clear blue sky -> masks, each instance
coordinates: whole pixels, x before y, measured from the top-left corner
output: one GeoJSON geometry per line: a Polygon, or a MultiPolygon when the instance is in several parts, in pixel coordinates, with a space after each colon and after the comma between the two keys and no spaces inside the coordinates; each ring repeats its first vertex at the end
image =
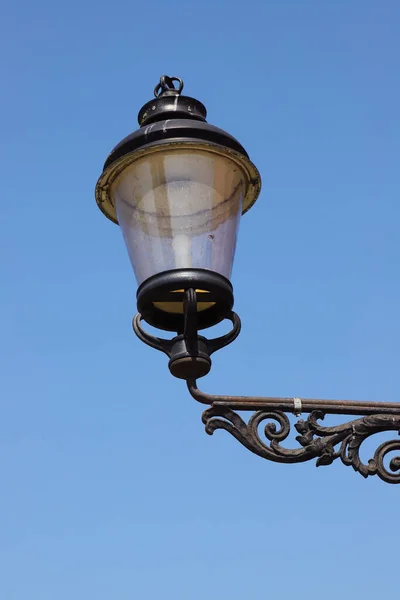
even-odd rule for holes
{"type": "Polygon", "coordinates": [[[213,371],[201,384],[207,392],[395,400],[399,398],[399,312],[400,4],[395,0],[276,0],[173,2],[6,0],[1,7],[0,32],[2,93],[0,98],[2,190],[1,230],[0,443],[0,597],[6,600],[109,600],[291,598],[397,598],[399,488],[372,478],[366,480],[340,463],[317,469],[313,463],[291,466],[271,464],[249,453],[224,431],[208,438],[200,420],[202,409],[188,395],[183,384],[169,375],[166,358],[138,342],[129,325],[135,310],[136,284],[118,228],[106,220],[95,205],[94,187],[106,155],[117,142],[136,127],[136,114],[163,73],[183,77],[186,92],[207,104],[210,122],[228,130],[242,142],[263,175],[263,192],[256,206],[242,220],[233,278],[243,330],[237,342],[215,356],[213,371]]]}

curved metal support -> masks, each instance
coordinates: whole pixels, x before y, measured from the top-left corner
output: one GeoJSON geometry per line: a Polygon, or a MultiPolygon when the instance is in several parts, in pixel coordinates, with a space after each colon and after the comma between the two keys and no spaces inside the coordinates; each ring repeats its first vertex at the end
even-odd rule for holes
{"type": "Polygon", "coordinates": [[[132,324],[135,333],[139,339],[151,347],[165,353],[170,358],[169,368],[172,375],[185,380],[202,377],[210,371],[212,354],[234,341],[240,332],[241,326],[240,318],[233,311],[228,311],[225,317],[232,322],[233,327],[227,334],[210,340],[198,334],[198,323],[197,300],[196,291],[192,288],[185,290],[184,299],[184,308],[183,331],[178,332],[179,334],[170,340],[159,338],[148,333],[141,327],[142,316],[138,313],[134,318],[132,324]]]}
{"type": "Polygon", "coordinates": [[[384,441],[376,450],[371,460],[366,464],[360,460],[360,448],[363,442],[373,435],[382,432],[397,431],[400,435],[400,403],[359,402],[353,401],[289,398],[267,398],[224,396],[213,396],[202,392],[198,389],[195,381],[187,381],[189,392],[197,401],[211,406],[203,414],[202,418],[207,433],[211,435],[218,429],[225,429],[250,451],[265,459],[282,463],[296,463],[305,462],[316,458],[316,466],[329,465],[338,458],[347,466],[351,466],[364,477],[375,475],[387,483],[400,483],[400,455],[393,458],[385,465],[386,456],[392,452],[400,452],[400,440],[384,441]],[[306,420],[300,419],[293,426],[299,434],[296,438],[299,448],[286,448],[281,444],[290,436],[291,424],[287,413],[298,413],[300,408],[304,413],[310,413],[306,420]],[[327,414],[357,414],[366,416],[332,427],[325,427],[320,423],[327,414]],[[247,423],[235,410],[253,412],[247,423]],[[266,421],[263,434],[260,434],[260,425],[266,421]]]}
{"type": "Polygon", "coordinates": [[[173,340],[169,340],[157,337],[150,334],[145,331],[140,324],[143,319],[142,315],[138,312],[133,319],[132,324],[133,329],[138,338],[143,342],[149,346],[162,352],[163,352],[169,356],[172,350],[173,340]]]}
{"type": "Polygon", "coordinates": [[[210,355],[228,345],[234,341],[238,336],[241,330],[241,321],[238,315],[232,311],[226,314],[226,319],[229,319],[232,323],[233,327],[228,333],[224,335],[207,341],[207,345],[210,355]]]}

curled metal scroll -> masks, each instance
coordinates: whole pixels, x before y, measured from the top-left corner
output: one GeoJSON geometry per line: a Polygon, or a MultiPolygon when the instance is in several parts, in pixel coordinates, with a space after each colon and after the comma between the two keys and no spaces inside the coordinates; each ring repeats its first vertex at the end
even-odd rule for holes
{"type": "Polygon", "coordinates": [[[338,457],[346,465],[351,466],[364,477],[375,475],[387,483],[400,483],[400,440],[387,441],[381,444],[366,465],[360,458],[360,448],[363,442],[371,436],[378,433],[392,431],[400,432],[400,415],[382,414],[369,415],[332,427],[323,427],[320,422],[326,416],[323,411],[315,410],[309,414],[307,420],[299,419],[294,426],[299,434],[296,438],[300,448],[288,449],[280,445],[289,436],[291,425],[288,416],[282,411],[265,409],[254,412],[247,423],[231,408],[215,403],[202,414],[206,432],[211,435],[218,429],[226,430],[248,449],[263,458],[279,463],[300,463],[316,458],[316,466],[331,465],[338,457]],[[392,458],[387,467],[384,460],[390,452],[398,452],[399,456],[392,458]],[[264,431],[264,440],[260,435],[260,424],[267,421],[264,431]]]}

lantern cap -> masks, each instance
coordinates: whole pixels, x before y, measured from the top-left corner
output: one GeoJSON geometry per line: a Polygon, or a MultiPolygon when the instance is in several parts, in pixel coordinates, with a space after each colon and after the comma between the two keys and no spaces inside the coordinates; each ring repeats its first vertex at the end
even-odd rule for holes
{"type": "Polygon", "coordinates": [[[241,154],[248,159],[248,154],[242,145],[232,136],[223,130],[206,122],[207,110],[201,102],[190,97],[181,95],[184,85],[182,79],[163,75],[154,90],[155,99],[146,103],[140,110],[138,114],[138,120],[140,128],[126,137],[117,144],[106,159],[103,171],[127,154],[152,144],[163,142],[196,140],[220,145],[241,154]],[[173,83],[177,81],[177,88],[173,83]]]}
{"type": "Polygon", "coordinates": [[[225,131],[206,122],[207,111],[202,103],[192,98],[180,95],[183,89],[183,81],[176,77],[170,77],[163,75],[154,91],[155,99],[145,104],[138,113],[140,128],[129,135],[116,145],[107,158],[96,187],[96,201],[101,211],[113,222],[118,223],[110,187],[123,170],[138,158],[148,152],[165,151],[181,148],[205,149],[230,158],[241,167],[247,180],[247,188],[243,204],[243,214],[253,205],[259,195],[261,187],[261,177],[256,167],[250,160],[246,151],[239,141],[225,131]]]}
{"type": "Polygon", "coordinates": [[[207,112],[205,106],[200,102],[193,98],[181,95],[184,85],[182,79],[175,77],[170,77],[163,75],[160,80],[154,91],[155,99],[148,102],[141,108],[138,114],[138,122],[141,127],[160,121],[168,119],[190,119],[202,121],[206,121],[207,112]],[[178,82],[178,87],[173,86],[175,81],[178,82]]]}
{"type": "Polygon", "coordinates": [[[248,159],[248,154],[241,144],[232,136],[220,128],[198,120],[186,119],[172,119],[154,122],[154,123],[140,128],[129,135],[116,145],[106,160],[104,166],[104,171],[118,160],[127,154],[154,144],[162,143],[195,141],[216,144],[237,152],[248,159]]]}

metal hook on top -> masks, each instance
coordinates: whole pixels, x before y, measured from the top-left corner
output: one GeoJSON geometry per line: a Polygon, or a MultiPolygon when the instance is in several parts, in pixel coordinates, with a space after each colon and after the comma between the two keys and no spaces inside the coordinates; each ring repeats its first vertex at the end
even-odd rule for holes
{"type": "Polygon", "coordinates": [[[157,85],[154,90],[154,94],[156,98],[161,97],[165,95],[180,95],[183,89],[184,84],[181,78],[175,77],[171,77],[164,75],[160,77],[160,81],[157,85]],[[178,83],[178,87],[175,87],[174,82],[178,83]]]}

